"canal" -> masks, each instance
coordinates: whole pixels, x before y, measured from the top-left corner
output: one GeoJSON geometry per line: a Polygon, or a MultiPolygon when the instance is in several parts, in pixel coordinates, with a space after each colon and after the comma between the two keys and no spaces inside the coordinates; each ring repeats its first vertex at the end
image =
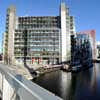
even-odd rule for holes
{"type": "Polygon", "coordinates": [[[100,64],[94,64],[94,67],[84,71],[82,71],[78,73],[69,73],[62,71],[58,71],[49,73],[41,76],[34,80],[33,81],[39,85],[52,92],[56,95],[64,99],[65,100],[100,100],[100,64]]]}

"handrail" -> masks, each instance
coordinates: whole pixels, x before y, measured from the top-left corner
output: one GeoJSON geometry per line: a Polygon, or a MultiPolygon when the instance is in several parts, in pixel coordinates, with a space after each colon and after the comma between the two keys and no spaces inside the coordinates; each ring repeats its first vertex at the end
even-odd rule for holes
{"type": "MultiPolygon", "coordinates": [[[[8,87],[9,85],[13,90],[12,96],[11,97],[13,98],[14,95],[16,95],[16,99],[12,99],[12,100],[62,100],[60,97],[56,96],[52,93],[43,88],[32,82],[28,80],[27,80],[22,76],[13,71],[11,71],[7,65],[1,64],[0,65],[0,72],[3,77],[3,81],[2,79],[3,85],[2,84],[3,88],[2,92],[4,92],[3,95],[4,96],[5,96],[5,91],[3,90],[8,88],[6,83],[8,83],[8,87]],[[4,81],[5,79],[6,81],[6,82],[4,81]]],[[[9,88],[7,92],[11,92],[9,90],[9,88]]],[[[11,100],[11,99],[5,99],[7,100],[11,100]]],[[[4,98],[6,98],[4,97],[2,97],[4,98]]],[[[6,97],[7,98],[7,95],[6,97]]]]}

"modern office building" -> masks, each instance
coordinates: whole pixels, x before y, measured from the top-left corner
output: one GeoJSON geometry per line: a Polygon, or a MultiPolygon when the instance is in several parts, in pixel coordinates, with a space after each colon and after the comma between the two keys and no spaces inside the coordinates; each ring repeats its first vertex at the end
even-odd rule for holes
{"type": "Polygon", "coordinates": [[[75,35],[71,35],[71,62],[72,70],[76,70],[75,71],[81,68],[85,68],[93,66],[92,65],[93,56],[92,53],[93,55],[92,51],[92,47],[91,43],[90,36],[84,33],[82,34],[77,33],[79,34],[76,34],[76,37],[75,35]]]}
{"type": "Polygon", "coordinates": [[[92,54],[93,58],[92,56],[93,60],[96,59],[96,31],[94,30],[88,30],[86,31],[79,32],[79,34],[85,34],[89,36],[89,40],[91,44],[92,50],[92,54]]]}
{"type": "Polygon", "coordinates": [[[4,61],[11,64],[12,62],[12,64],[16,62],[23,62],[24,60],[24,58],[26,58],[26,62],[32,64],[36,62],[38,63],[47,64],[52,64],[65,62],[70,61],[71,57],[71,44],[70,35],[74,33],[75,33],[75,29],[74,20],[73,16],[70,16],[69,13],[69,9],[63,1],[60,6],[60,12],[58,16],[20,16],[22,17],[16,16],[16,9],[14,6],[10,6],[7,10],[6,25],[6,30],[4,36],[4,43],[3,45],[4,49],[3,53],[4,57],[4,61]]]}
{"type": "Polygon", "coordinates": [[[96,44],[97,50],[97,59],[100,59],[100,42],[99,40],[96,44]]]}

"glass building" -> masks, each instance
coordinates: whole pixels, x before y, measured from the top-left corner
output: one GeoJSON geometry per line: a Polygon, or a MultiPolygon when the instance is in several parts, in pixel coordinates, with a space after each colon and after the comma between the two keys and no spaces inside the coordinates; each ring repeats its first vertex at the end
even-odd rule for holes
{"type": "Polygon", "coordinates": [[[96,43],[97,49],[97,59],[100,59],[100,42],[98,42],[96,43]]]}
{"type": "Polygon", "coordinates": [[[13,63],[23,61],[26,56],[26,59],[27,63],[32,64],[36,63],[47,64],[55,64],[70,61],[71,57],[71,44],[70,35],[74,33],[75,33],[74,18],[74,17],[69,15],[69,9],[64,2],[62,2],[60,7],[60,11],[59,16],[20,16],[22,17],[16,16],[16,9],[14,6],[10,6],[7,11],[6,24],[6,31],[4,37],[4,51],[3,53],[4,57],[4,61],[8,63],[13,63]]]}
{"type": "Polygon", "coordinates": [[[81,68],[84,67],[82,68],[90,67],[92,64],[93,57],[92,52],[92,47],[89,35],[82,33],[84,34],[76,34],[76,36],[72,35],[71,38],[71,46],[72,44],[71,49],[71,62],[72,70],[76,70],[81,68]]]}

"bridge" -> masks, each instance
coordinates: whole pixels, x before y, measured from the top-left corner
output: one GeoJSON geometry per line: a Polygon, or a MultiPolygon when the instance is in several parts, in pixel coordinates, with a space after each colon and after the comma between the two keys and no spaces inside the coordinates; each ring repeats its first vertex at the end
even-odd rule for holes
{"type": "Polygon", "coordinates": [[[0,90],[1,100],[62,100],[62,99],[54,94],[39,86],[33,82],[30,81],[24,78],[24,77],[13,70],[10,69],[7,65],[1,64],[0,65],[0,90]]]}

